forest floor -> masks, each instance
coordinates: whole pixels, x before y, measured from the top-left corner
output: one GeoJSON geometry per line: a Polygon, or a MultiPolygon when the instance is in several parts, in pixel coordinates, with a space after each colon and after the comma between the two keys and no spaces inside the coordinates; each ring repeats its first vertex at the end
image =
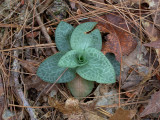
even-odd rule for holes
{"type": "Polygon", "coordinates": [[[0,120],[83,120],[160,120],[160,35],[160,0],[27,0],[1,0],[0,3],[0,120]],[[80,99],[73,97],[66,84],[52,83],[45,82],[37,76],[36,72],[40,64],[48,57],[58,52],[55,42],[55,31],[60,21],[64,21],[75,27],[84,22],[97,22],[96,28],[99,29],[102,36],[102,54],[113,53],[120,66],[120,73],[116,79],[116,83],[110,84],[103,84],[95,83],[92,92],[87,96],[80,99]]]}

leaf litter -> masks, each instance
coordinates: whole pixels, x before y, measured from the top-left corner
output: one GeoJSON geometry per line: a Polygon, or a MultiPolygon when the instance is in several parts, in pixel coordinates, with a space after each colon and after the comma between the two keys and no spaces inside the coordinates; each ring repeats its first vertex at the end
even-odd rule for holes
{"type": "MultiPolygon", "coordinates": [[[[123,18],[115,13],[116,14],[107,14],[103,17],[101,17],[110,23],[105,23],[101,22],[100,21],[99,26],[105,26],[105,27],[108,31],[109,34],[105,36],[105,38],[106,42],[103,45],[102,52],[105,54],[110,52],[115,54],[117,60],[120,61],[122,56],[124,55],[128,55],[136,48],[137,42],[130,33],[125,32],[127,31],[130,32],[131,27],[128,26],[131,26],[127,24],[123,18]]],[[[103,33],[103,30],[102,31],[103,33]]]]}
{"type": "Polygon", "coordinates": [[[16,96],[16,90],[20,88],[22,90],[26,100],[30,106],[26,106],[31,108],[35,114],[36,119],[58,119],[62,120],[66,119],[71,120],[98,120],[114,119],[119,120],[140,119],[157,119],[159,110],[159,93],[160,85],[158,76],[159,74],[159,37],[160,26],[159,20],[160,16],[159,9],[159,0],[148,0],[142,1],[136,0],[128,1],[112,0],[108,1],[100,0],[89,1],[87,0],[79,1],[71,0],[67,2],[46,0],[45,2],[38,0],[36,4],[22,0],[20,1],[16,1],[2,0],[0,6],[1,9],[0,14],[0,55],[1,59],[0,64],[0,116],[6,119],[14,118],[12,119],[33,119],[28,112],[25,106],[20,102],[21,96],[16,96]],[[80,23],[83,23],[84,19],[93,22],[98,22],[97,28],[101,30],[103,45],[102,51],[104,54],[109,53],[113,53],[121,65],[121,71],[119,77],[118,75],[116,84],[106,85],[94,83],[94,89],[90,95],[79,100],[75,99],[68,90],[65,84],[57,84],[52,87],[35,75],[38,66],[42,60],[53,54],[52,49],[56,47],[45,47],[47,46],[37,47],[36,45],[49,43],[50,44],[40,28],[43,25],[48,31],[44,32],[50,36],[53,43],[55,39],[53,33],[61,20],[65,21],[71,24],[75,27],[80,23]],[[20,85],[15,87],[14,80],[10,76],[10,72],[14,72],[19,74],[18,81],[20,85]],[[21,65],[19,71],[13,71],[12,67],[15,59],[19,61],[17,62],[21,65]],[[31,48],[17,49],[11,50],[17,41],[20,43],[18,47],[31,46],[35,46],[31,48]],[[38,17],[34,13],[32,8],[40,13],[41,25],[38,25],[38,19],[34,19],[33,17],[38,17]],[[15,39],[14,35],[22,29],[23,30],[21,39],[15,39]],[[13,57],[18,49],[18,57],[13,57]],[[35,95],[33,88],[38,92],[35,95]],[[27,5],[34,4],[31,8],[27,5]],[[136,109],[133,113],[133,108],[136,109]],[[140,9],[139,6],[143,6],[140,9]],[[7,49],[11,49],[8,52],[7,49]],[[51,91],[50,95],[48,91],[51,91]],[[49,33],[51,30],[52,34],[49,33]]]}
{"type": "Polygon", "coordinates": [[[150,100],[149,101],[148,105],[146,106],[144,110],[140,115],[142,117],[143,117],[152,113],[159,113],[160,111],[160,104],[159,106],[160,102],[160,91],[156,92],[152,95],[150,100]]]}
{"type": "Polygon", "coordinates": [[[109,120],[131,120],[132,118],[132,116],[133,118],[136,113],[135,110],[123,110],[122,108],[118,108],[115,113],[109,120]]]}
{"type": "Polygon", "coordinates": [[[137,45],[137,41],[134,38],[130,33],[131,29],[131,25],[127,24],[123,18],[117,13],[114,13],[110,14],[106,14],[102,16],[93,19],[92,22],[94,19],[97,23],[98,21],[97,28],[103,33],[108,33],[108,35],[104,36],[105,41],[103,43],[102,51],[104,54],[109,53],[114,53],[116,57],[116,59],[120,62],[123,55],[128,55],[135,49],[137,45]]]}

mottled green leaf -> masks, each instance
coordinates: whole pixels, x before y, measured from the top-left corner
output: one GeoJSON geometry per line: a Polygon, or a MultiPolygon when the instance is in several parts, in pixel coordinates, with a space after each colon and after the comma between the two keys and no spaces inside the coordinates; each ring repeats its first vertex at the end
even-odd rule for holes
{"type": "Polygon", "coordinates": [[[80,50],[81,51],[74,50],[72,50],[68,52],[63,56],[62,57],[59,61],[58,66],[62,67],[73,68],[80,66],[81,66],[87,63],[86,57],[84,52],[80,50]]]}
{"type": "MultiPolygon", "coordinates": [[[[49,57],[41,63],[37,71],[37,76],[38,76],[43,80],[47,82],[53,83],[56,82],[56,81],[59,77],[66,69],[67,68],[60,67],[58,66],[58,62],[60,59],[65,53],[59,52],[61,53],[57,53],[49,57]]],[[[63,83],[68,82],[74,79],[75,77],[75,70],[73,69],[67,69],[67,70],[57,82],[58,83],[63,83]]]]}
{"type": "Polygon", "coordinates": [[[114,83],[115,81],[115,77],[116,77],[114,69],[111,63],[110,62],[102,52],[94,48],[87,48],[85,51],[86,56],[88,61],[88,63],[83,66],[78,67],[76,70],[79,75],[83,78],[87,80],[99,82],[97,83],[114,83]]]}
{"type": "Polygon", "coordinates": [[[85,22],[87,23],[83,23],[77,26],[72,33],[70,42],[71,46],[71,48],[76,50],[85,49],[89,47],[95,48],[99,50],[101,50],[102,46],[102,40],[100,32],[98,29],[93,30],[93,29],[97,23],[95,22],[85,22]],[[92,30],[94,31],[91,31],[92,30]]]}
{"type": "Polygon", "coordinates": [[[107,53],[106,56],[113,66],[117,77],[118,75],[119,77],[120,71],[120,64],[116,59],[114,54],[112,53],[107,53]]]}
{"type": "Polygon", "coordinates": [[[57,27],[55,33],[55,39],[56,45],[59,51],[65,51],[63,52],[71,50],[70,42],[70,38],[72,33],[74,29],[75,28],[71,25],[63,21],[61,21],[57,27]]]}
{"type": "Polygon", "coordinates": [[[78,75],[77,75],[75,79],[67,83],[67,85],[69,89],[73,96],[79,99],[81,98],[79,97],[85,97],[91,93],[94,87],[94,82],[93,81],[89,81],[84,79],[78,75]]]}
{"type": "Polygon", "coordinates": [[[102,48],[102,39],[100,31],[97,29],[94,30],[90,33],[92,37],[92,41],[90,42],[92,42],[89,47],[98,49],[99,50],[103,49],[102,48]]]}
{"type": "Polygon", "coordinates": [[[77,59],[77,51],[76,50],[72,50],[68,52],[64,55],[62,57],[59,61],[58,64],[58,66],[62,67],[73,68],[77,67],[79,65],[77,59]]]}

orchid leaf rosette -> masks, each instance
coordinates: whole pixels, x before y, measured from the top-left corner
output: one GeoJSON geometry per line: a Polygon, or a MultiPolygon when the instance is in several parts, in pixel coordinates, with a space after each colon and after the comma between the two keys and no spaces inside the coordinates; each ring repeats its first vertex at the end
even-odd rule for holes
{"type": "Polygon", "coordinates": [[[79,25],[75,28],[69,24],[65,22],[61,21],[55,31],[55,39],[57,47],[60,52],[53,55],[49,57],[43,62],[40,65],[37,71],[37,75],[43,80],[47,82],[54,83],[54,82],[61,83],[68,83],[69,88],[71,92],[75,97],[80,97],[76,93],[72,88],[74,88],[75,82],[71,81],[75,79],[77,75],[83,79],[79,79],[82,80],[82,85],[85,84],[85,88],[89,87],[88,91],[85,91],[82,97],[86,96],[91,92],[94,87],[94,81],[98,83],[114,83],[116,79],[116,76],[114,68],[112,64],[108,58],[100,51],[102,47],[102,40],[100,32],[98,29],[94,29],[97,23],[95,22],[89,22],[83,23],[79,25]]]}

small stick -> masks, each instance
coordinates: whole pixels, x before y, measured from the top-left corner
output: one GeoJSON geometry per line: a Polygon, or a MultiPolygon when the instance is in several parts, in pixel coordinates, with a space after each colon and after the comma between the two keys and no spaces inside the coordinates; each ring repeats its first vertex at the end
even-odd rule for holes
{"type": "MultiPolygon", "coordinates": [[[[19,73],[17,72],[12,72],[13,78],[15,85],[15,89],[17,96],[21,99],[21,103],[22,102],[24,106],[30,106],[27,100],[26,99],[24,94],[21,88],[22,87],[18,87],[20,86],[19,79],[19,73]]],[[[28,107],[27,109],[26,107],[26,111],[28,112],[31,119],[32,120],[38,120],[35,118],[36,116],[33,109],[28,107]]],[[[14,59],[13,63],[13,67],[12,70],[18,71],[20,70],[20,66],[17,59],[14,59]]],[[[15,39],[23,38],[21,37],[22,35],[22,31],[21,31],[17,34],[15,34],[15,39]]],[[[18,50],[15,50],[14,52],[14,56],[18,58],[19,53],[18,50]]],[[[14,47],[18,47],[20,43],[18,42],[20,41],[16,40],[16,45],[15,43],[14,47]]]]}
{"type": "Polygon", "coordinates": [[[13,48],[0,50],[0,52],[10,51],[24,49],[30,48],[34,48],[38,47],[36,48],[45,47],[55,47],[55,43],[51,43],[47,44],[39,44],[30,46],[26,46],[13,48]]]}

